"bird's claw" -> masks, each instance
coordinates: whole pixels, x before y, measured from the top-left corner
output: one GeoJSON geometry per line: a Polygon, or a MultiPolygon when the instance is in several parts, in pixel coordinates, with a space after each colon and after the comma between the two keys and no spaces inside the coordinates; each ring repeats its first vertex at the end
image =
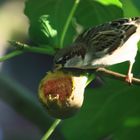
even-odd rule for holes
{"type": "Polygon", "coordinates": [[[126,82],[130,84],[128,85],[132,85],[132,82],[133,74],[131,73],[127,75],[125,79],[126,82]]]}

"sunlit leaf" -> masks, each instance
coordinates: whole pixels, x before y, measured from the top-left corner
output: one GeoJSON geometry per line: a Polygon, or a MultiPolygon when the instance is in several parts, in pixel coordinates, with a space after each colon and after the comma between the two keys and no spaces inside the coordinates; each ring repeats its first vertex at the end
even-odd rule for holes
{"type": "Polygon", "coordinates": [[[47,38],[51,37],[55,37],[57,35],[57,31],[51,27],[49,20],[49,15],[42,15],[39,20],[40,24],[40,30],[45,34],[47,38]]]}
{"type": "Polygon", "coordinates": [[[127,0],[129,1],[124,0],[120,0],[122,3],[123,10],[124,12],[124,16],[127,17],[131,17],[140,16],[140,8],[139,10],[140,6],[139,8],[140,2],[139,0],[127,0]]]}
{"type": "MultiPolygon", "coordinates": [[[[38,20],[42,15],[49,15],[49,25],[54,28],[57,32],[57,36],[53,37],[53,44],[59,48],[59,44],[62,32],[67,19],[69,15],[71,9],[74,3],[74,0],[45,0],[47,1],[42,0],[38,1],[39,0],[29,0],[26,2],[25,13],[28,17],[30,21],[30,30],[29,28],[30,36],[33,41],[39,44],[49,43],[48,39],[41,31],[38,20]]],[[[93,1],[95,0],[81,0],[79,5],[74,16],[74,18],[78,24],[82,26],[84,30],[86,27],[90,27],[94,25],[103,23],[103,22],[111,20],[122,17],[123,13],[121,7],[121,3],[117,0],[113,0],[115,1],[108,0],[107,2],[103,2],[102,0],[93,1]]],[[[72,21],[66,35],[64,43],[66,45],[71,44],[74,38],[77,33],[76,32],[75,26],[72,19],[72,21]]]]}

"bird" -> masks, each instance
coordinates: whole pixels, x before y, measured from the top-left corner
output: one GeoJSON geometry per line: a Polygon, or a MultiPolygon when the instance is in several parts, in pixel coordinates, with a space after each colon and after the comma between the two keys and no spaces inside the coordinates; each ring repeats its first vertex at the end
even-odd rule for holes
{"type": "Polygon", "coordinates": [[[54,66],[59,69],[64,68],[73,68],[85,70],[92,69],[96,69],[109,66],[127,61],[129,62],[129,64],[128,71],[126,76],[125,81],[131,84],[132,82],[133,75],[132,71],[133,65],[135,61],[135,56],[136,58],[138,48],[137,45],[140,39],[140,17],[133,17],[129,18],[124,18],[116,19],[112,21],[106,22],[102,24],[89,28],[82,33],[76,38],[74,42],[69,45],[68,47],[64,47],[64,48],[57,52],[54,58],[54,66]]]}

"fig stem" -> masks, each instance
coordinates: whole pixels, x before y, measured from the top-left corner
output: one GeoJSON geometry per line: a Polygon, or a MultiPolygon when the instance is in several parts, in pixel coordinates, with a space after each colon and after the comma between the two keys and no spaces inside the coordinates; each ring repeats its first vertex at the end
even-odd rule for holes
{"type": "Polygon", "coordinates": [[[95,74],[90,74],[88,77],[87,75],[88,79],[86,83],[86,86],[88,86],[88,84],[89,84],[94,80],[95,76],[95,74]]]}
{"type": "Polygon", "coordinates": [[[61,121],[61,119],[56,119],[53,123],[49,129],[48,131],[47,129],[47,131],[44,136],[43,136],[41,140],[48,140],[48,139],[51,135],[55,129],[59,124],[61,121]]]}

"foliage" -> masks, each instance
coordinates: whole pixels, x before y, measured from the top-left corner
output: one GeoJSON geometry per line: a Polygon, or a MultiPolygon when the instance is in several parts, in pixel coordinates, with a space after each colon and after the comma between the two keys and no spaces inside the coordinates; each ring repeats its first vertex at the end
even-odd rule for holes
{"type": "MultiPolygon", "coordinates": [[[[84,140],[88,139],[101,140],[106,138],[110,139],[121,140],[136,140],[140,138],[140,133],[139,135],[140,127],[140,102],[139,86],[133,86],[129,87],[128,85],[116,80],[106,78],[103,86],[99,88],[87,88],[85,95],[85,99],[83,107],[79,113],[74,117],[68,120],[64,120],[60,128],[64,136],[68,140],[75,140],[79,139],[84,140]]],[[[52,46],[54,50],[61,47],[61,39],[65,24],[75,1],[75,0],[35,0],[27,0],[25,7],[25,15],[29,18],[30,22],[29,34],[32,40],[39,46],[46,45],[52,46]],[[45,16],[45,19],[41,18],[45,16]]],[[[140,0],[120,0],[81,0],[70,23],[69,27],[66,33],[65,39],[63,44],[66,46],[72,43],[73,39],[85,28],[118,18],[125,16],[129,17],[134,16],[140,16],[140,0]]],[[[119,72],[126,73],[127,67],[127,63],[122,63],[124,64],[115,65],[109,68],[119,72]]],[[[140,73],[139,72],[140,67],[139,64],[140,55],[137,55],[136,62],[134,68],[134,74],[138,77],[140,73]]]]}
{"type": "MultiPolygon", "coordinates": [[[[43,0],[39,1],[35,0],[28,0],[26,3],[25,14],[29,17],[30,21],[30,26],[29,30],[31,38],[39,44],[46,43],[50,42],[49,41],[48,37],[43,34],[40,29],[40,26],[39,19],[42,15],[46,15],[50,16],[48,18],[49,22],[53,28],[57,30],[57,36],[53,38],[53,44],[57,46],[58,45],[60,44],[61,36],[62,31],[63,33],[64,26],[70,11],[72,7],[75,0],[70,0],[66,1],[62,0],[49,0],[45,1],[43,0]]],[[[75,21],[76,22],[85,28],[90,27],[96,24],[99,24],[106,21],[111,20],[122,17],[123,15],[121,7],[121,3],[117,0],[113,2],[110,0],[104,2],[101,0],[94,1],[90,0],[84,0],[86,1],[81,0],[76,11],[75,16],[74,16],[67,32],[67,34],[65,38],[64,45],[67,44],[67,45],[71,43],[73,39],[76,34],[76,30],[77,26],[75,25],[75,21]],[[115,14],[112,13],[112,11],[115,11],[115,14]],[[108,14],[105,13],[107,12],[108,14]]]]}
{"type": "MultiPolygon", "coordinates": [[[[136,139],[140,136],[132,132],[140,130],[139,129],[139,118],[140,114],[139,109],[139,102],[140,98],[139,91],[139,87],[134,86],[132,87],[127,87],[129,86],[122,83],[108,79],[106,79],[105,84],[102,88],[98,89],[88,89],[86,93],[85,103],[79,114],[75,117],[71,119],[64,121],[62,127],[62,131],[64,135],[67,139],[72,140],[79,138],[83,140],[86,139],[100,139],[104,137],[111,137],[114,139],[119,139],[128,140],[133,138],[136,139]],[[128,125],[126,122],[137,119],[138,121],[135,125],[133,123],[128,125]]],[[[84,0],[86,1],[81,1],[76,11],[74,18],[76,22],[85,28],[101,23],[118,18],[123,17],[123,11],[125,16],[137,16],[140,12],[132,1],[122,1],[123,7],[122,7],[120,2],[116,0],[112,1],[112,0],[105,1],[101,0],[94,1],[88,0],[84,0]],[[133,11],[129,10],[133,8],[133,11]]],[[[50,20],[53,26],[58,32],[57,38],[58,40],[54,43],[59,44],[60,39],[62,30],[65,23],[71,7],[72,7],[73,1],[64,1],[60,0],[56,1],[49,0],[45,1],[37,2],[35,4],[36,7],[40,3],[39,9],[34,9],[26,8],[26,13],[29,17],[31,22],[30,31],[31,37],[37,37],[32,32],[32,27],[35,24],[33,15],[37,12],[39,16],[43,13],[50,15],[50,20]]],[[[65,39],[65,44],[68,44],[72,42],[74,35],[76,35],[75,28],[71,23],[65,39]]],[[[111,67],[115,70],[123,71],[124,64],[122,65],[111,67]]],[[[136,63],[134,72],[137,74],[139,68],[138,63],[136,63]]],[[[31,0],[26,3],[27,5],[31,4],[33,0],[31,0]]],[[[36,33],[36,30],[33,32],[36,33]]]]}

